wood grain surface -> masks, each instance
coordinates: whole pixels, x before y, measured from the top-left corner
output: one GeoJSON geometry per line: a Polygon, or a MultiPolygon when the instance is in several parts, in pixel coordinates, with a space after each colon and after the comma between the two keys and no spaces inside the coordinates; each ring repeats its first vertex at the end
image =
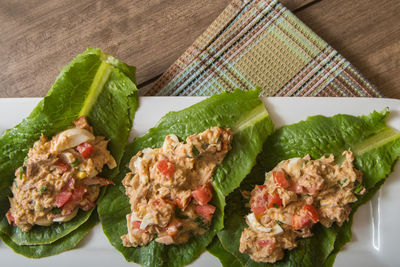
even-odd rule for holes
{"type": "MultiPolygon", "coordinates": [[[[185,50],[208,26],[228,4],[231,0],[171,0],[167,1],[155,0],[146,1],[132,0],[74,0],[70,1],[18,0],[0,0],[0,61],[4,67],[0,75],[0,97],[29,97],[45,95],[62,67],[88,46],[98,47],[128,63],[137,66],[137,79],[141,86],[148,86],[182,54],[185,50]]],[[[385,96],[400,98],[400,0],[381,0],[379,5],[373,0],[284,0],[282,2],[323,38],[353,63],[385,96]]]]}

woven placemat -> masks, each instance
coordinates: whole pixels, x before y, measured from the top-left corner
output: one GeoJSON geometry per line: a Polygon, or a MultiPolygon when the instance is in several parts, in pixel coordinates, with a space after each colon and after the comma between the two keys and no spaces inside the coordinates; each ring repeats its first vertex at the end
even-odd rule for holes
{"type": "Polygon", "coordinates": [[[233,0],[212,24],[156,82],[150,89],[140,91],[141,95],[212,95],[226,90],[231,91],[237,88],[247,90],[261,87],[263,96],[351,96],[382,97],[381,93],[358,72],[349,62],[303,23],[291,12],[276,0],[233,0]]]}

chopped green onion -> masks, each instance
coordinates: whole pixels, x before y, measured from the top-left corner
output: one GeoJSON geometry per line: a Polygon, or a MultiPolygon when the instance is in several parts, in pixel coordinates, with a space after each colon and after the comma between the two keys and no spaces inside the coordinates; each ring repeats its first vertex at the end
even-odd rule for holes
{"type": "Polygon", "coordinates": [[[194,145],[192,148],[192,152],[194,155],[196,157],[200,155],[200,152],[198,150],[194,145]]]}
{"type": "Polygon", "coordinates": [[[275,202],[273,205],[274,208],[278,208],[278,206],[275,202]]]}
{"type": "Polygon", "coordinates": [[[363,184],[360,184],[357,180],[355,183],[356,189],[355,187],[354,193],[358,194],[359,193],[365,188],[361,185],[363,184]]]}
{"type": "Polygon", "coordinates": [[[24,172],[24,171],[23,167],[20,167],[19,172],[19,179],[21,179],[22,180],[24,172]]]}
{"type": "Polygon", "coordinates": [[[280,226],[282,226],[283,223],[281,221],[277,220],[276,219],[276,223],[280,226]]]}
{"type": "Polygon", "coordinates": [[[57,214],[61,214],[62,210],[61,212],[61,209],[57,208],[55,208],[51,210],[51,213],[57,215],[57,214]]]}
{"type": "Polygon", "coordinates": [[[342,188],[345,183],[346,183],[347,179],[346,177],[345,179],[344,179],[340,181],[339,182],[339,186],[342,188]]]}
{"type": "Polygon", "coordinates": [[[306,165],[307,164],[311,161],[307,160],[306,160],[304,164],[306,165]]]}
{"type": "Polygon", "coordinates": [[[79,165],[80,161],[78,158],[73,162],[71,164],[72,167],[77,167],[75,166],[79,165]]]}
{"type": "Polygon", "coordinates": [[[39,191],[39,195],[40,194],[44,193],[47,189],[47,186],[43,186],[39,191]]]}
{"type": "Polygon", "coordinates": [[[198,216],[200,217],[196,217],[195,219],[195,223],[196,221],[199,227],[207,230],[208,228],[209,227],[205,224],[204,219],[205,218],[198,216]]]}
{"type": "Polygon", "coordinates": [[[186,214],[182,213],[181,209],[178,207],[177,207],[175,211],[175,217],[178,218],[183,219],[187,219],[188,217],[186,214]]]}

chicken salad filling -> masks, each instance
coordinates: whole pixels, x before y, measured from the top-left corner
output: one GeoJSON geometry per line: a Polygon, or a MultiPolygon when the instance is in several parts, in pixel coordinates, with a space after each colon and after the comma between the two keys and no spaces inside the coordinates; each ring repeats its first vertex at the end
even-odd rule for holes
{"type": "Polygon", "coordinates": [[[229,128],[212,127],[199,134],[195,134],[187,137],[186,143],[182,142],[173,134],[166,136],[162,147],[153,149],[147,148],[139,152],[130,160],[129,167],[131,172],[127,173],[122,182],[126,190],[125,194],[129,197],[132,212],[126,215],[128,232],[121,237],[124,246],[129,247],[145,246],[154,239],[157,242],[168,245],[186,243],[191,236],[204,234],[208,229],[216,208],[209,203],[213,196],[213,190],[211,179],[216,168],[223,160],[230,149],[233,134],[229,128]]]}
{"type": "Polygon", "coordinates": [[[246,216],[246,222],[249,227],[244,229],[241,235],[239,251],[249,255],[254,261],[272,263],[284,258],[284,249],[291,250],[297,246],[296,239],[308,237],[312,235],[311,229],[313,225],[319,222],[326,227],[330,227],[335,222],[340,226],[347,220],[351,211],[351,203],[357,201],[356,195],[363,195],[366,191],[362,184],[362,173],[353,166],[354,157],[352,151],[343,151],[345,159],[341,165],[336,165],[333,155],[315,160],[311,160],[309,155],[303,158],[294,158],[280,162],[271,172],[266,173],[265,184],[256,186],[251,192],[241,192],[245,196],[250,198],[250,207],[252,212],[246,216]]]}
{"type": "Polygon", "coordinates": [[[15,171],[15,178],[11,187],[12,195],[9,199],[10,208],[6,214],[9,224],[15,225],[24,231],[28,231],[35,225],[48,226],[55,222],[62,223],[70,220],[75,217],[79,209],[87,211],[95,207],[101,187],[114,182],[97,176],[106,164],[110,169],[115,168],[117,164],[107,148],[108,141],[103,137],[94,135],[92,127],[88,123],[85,117],[81,117],[73,122],[74,126],[55,135],[49,141],[43,134],[30,150],[22,166],[15,171]]]}

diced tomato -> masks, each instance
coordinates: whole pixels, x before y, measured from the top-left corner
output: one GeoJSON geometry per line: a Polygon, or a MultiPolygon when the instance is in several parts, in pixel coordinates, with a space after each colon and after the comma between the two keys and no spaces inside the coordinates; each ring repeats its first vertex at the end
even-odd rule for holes
{"type": "Polygon", "coordinates": [[[168,177],[169,179],[172,178],[172,177],[175,172],[175,168],[173,164],[167,160],[166,159],[164,160],[159,161],[157,165],[157,169],[164,175],[168,177]]]}
{"type": "Polygon", "coordinates": [[[184,210],[188,205],[191,199],[191,198],[190,196],[187,200],[186,198],[186,201],[181,200],[179,197],[176,197],[174,200],[177,206],[182,210],[184,210]]]}
{"type": "Polygon", "coordinates": [[[299,230],[302,229],[307,226],[310,222],[310,218],[308,216],[306,217],[295,214],[292,218],[292,226],[295,230],[299,230]]]}
{"type": "Polygon", "coordinates": [[[166,232],[168,235],[173,237],[174,236],[178,233],[182,226],[183,225],[181,221],[177,219],[173,219],[168,225],[166,229],[166,232]]]}
{"type": "Polygon", "coordinates": [[[212,191],[213,189],[211,183],[208,183],[197,189],[193,191],[192,190],[192,195],[195,200],[201,205],[205,205],[206,204],[211,200],[213,195],[212,191]]]}
{"type": "Polygon", "coordinates": [[[303,208],[304,211],[313,223],[317,223],[319,220],[319,216],[317,212],[313,206],[309,204],[306,204],[303,208]]]}
{"type": "Polygon", "coordinates": [[[64,160],[58,159],[54,164],[55,167],[60,170],[61,174],[62,174],[68,171],[70,167],[71,166],[63,161],[64,160]]]}
{"type": "Polygon", "coordinates": [[[11,213],[11,210],[10,210],[6,213],[6,217],[9,224],[13,224],[15,221],[15,220],[11,213]]]}
{"type": "Polygon", "coordinates": [[[282,206],[282,200],[279,195],[280,194],[275,193],[274,195],[270,195],[269,193],[268,198],[268,208],[272,208],[273,207],[278,208],[282,206]]]}
{"type": "Polygon", "coordinates": [[[251,209],[256,216],[258,216],[263,215],[267,208],[267,199],[268,199],[267,195],[258,195],[255,200],[256,201],[251,202],[251,209]]]}
{"type": "Polygon", "coordinates": [[[262,192],[262,190],[266,188],[266,185],[256,185],[256,188],[258,192],[262,192]]]}
{"type": "Polygon", "coordinates": [[[66,215],[70,213],[79,205],[83,198],[84,193],[85,195],[86,189],[83,187],[77,187],[72,191],[72,195],[68,202],[63,205],[63,209],[66,215]]]}
{"type": "Polygon", "coordinates": [[[305,191],[304,190],[303,186],[302,186],[296,182],[291,185],[289,190],[292,191],[293,191],[297,194],[301,194],[305,191]]]}
{"type": "Polygon", "coordinates": [[[84,184],[87,185],[98,185],[103,186],[110,185],[110,184],[114,185],[116,184],[112,181],[104,178],[98,177],[94,177],[96,178],[87,178],[83,180],[84,184]]]}
{"type": "Polygon", "coordinates": [[[262,248],[267,247],[269,247],[271,249],[275,248],[276,244],[276,242],[272,240],[268,240],[262,239],[257,241],[258,246],[262,248]]]}
{"type": "Polygon", "coordinates": [[[133,228],[138,229],[140,228],[141,222],[142,221],[133,221],[132,224],[133,228]]]}
{"type": "Polygon", "coordinates": [[[59,193],[58,194],[55,199],[55,203],[58,208],[59,208],[63,207],[68,200],[72,197],[72,191],[71,193],[68,189],[64,189],[59,193]]]}
{"type": "Polygon", "coordinates": [[[285,189],[289,187],[290,185],[289,181],[286,179],[285,174],[283,171],[273,171],[272,173],[273,179],[274,177],[274,182],[279,186],[285,189]]]}
{"type": "Polygon", "coordinates": [[[209,204],[204,204],[206,205],[198,205],[195,207],[197,214],[204,218],[205,223],[206,222],[210,222],[214,213],[216,209],[217,208],[209,204]]]}
{"type": "Polygon", "coordinates": [[[84,142],[77,146],[76,149],[82,156],[83,157],[86,159],[90,157],[94,151],[94,147],[90,144],[86,142],[84,142]]]}
{"type": "MultiPolygon", "coordinates": [[[[148,231],[144,229],[140,229],[141,223],[141,221],[133,221],[132,224],[132,226],[134,229],[138,229],[140,231],[138,232],[144,233],[148,231]]],[[[130,217],[129,215],[129,219],[130,221],[130,217]]]]}

